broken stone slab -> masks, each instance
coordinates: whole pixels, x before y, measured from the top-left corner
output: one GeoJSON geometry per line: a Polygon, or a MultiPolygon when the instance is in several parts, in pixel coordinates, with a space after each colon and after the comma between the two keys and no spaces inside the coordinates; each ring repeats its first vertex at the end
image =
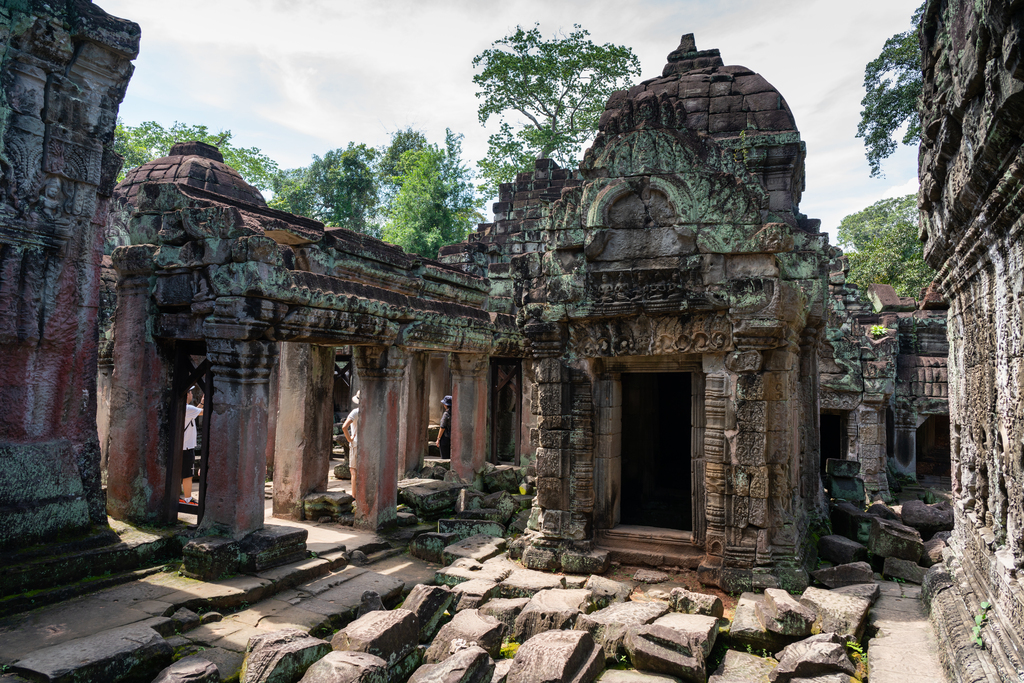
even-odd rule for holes
{"type": "Polygon", "coordinates": [[[488,601],[478,609],[481,614],[494,617],[506,625],[507,633],[511,633],[515,625],[515,620],[530,601],[530,598],[495,598],[488,601]]]}
{"type": "Polygon", "coordinates": [[[737,647],[744,649],[748,646],[755,651],[777,652],[794,639],[766,630],[756,615],[756,604],[763,600],[763,596],[752,592],[746,592],[741,594],[736,606],[734,616],[729,628],[727,635],[728,644],[732,647],[737,647]]]}
{"type": "Polygon", "coordinates": [[[381,611],[386,609],[381,598],[380,594],[372,590],[368,590],[363,592],[357,612],[356,617],[359,618],[373,611],[381,611]]]}
{"type": "Polygon", "coordinates": [[[520,507],[518,502],[514,496],[508,492],[504,491],[499,492],[490,494],[484,497],[481,503],[481,508],[496,509],[499,513],[499,521],[506,525],[520,507]]]}
{"type": "Polygon", "coordinates": [[[927,570],[916,563],[892,557],[887,557],[884,562],[883,569],[883,577],[890,579],[896,578],[919,585],[923,583],[924,577],[927,570]]]}
{"type": "Polygon", "coordinates": [[[816,635],[789,645],[778,654],[779,664],[768,678],[774,683],[787,683],[793,679],[810,678],[837,673],[852,675],[855,671],[855,667],[847,655],[843,640],[833,632],[816,635]]]}
{"type": "Polygon", "coordinates": [[[653,673],[622,669],[607,669],[596,678],[597,683],[680,683],[679,679],[675,677],[653,673]]]}
{"type": "Polygon", "coordinates": [[[474,579],[455,585],[452,589],[455,595],[455,611],[461,611],[467,609],[477,609],[493,598],[499,596],[499,584],[483,579],[474,579]]]}
{"type": "Polygon", "coordinates": [[[506,630],[505,625],[494,617],[480,614],[478,610],[464,610],[456,614],[451,621],[443,626],[425,652],[424,661],[431,664],[441,662],[453,653],[453,648],[458,646],[457,641],[479,645],[492,657],[498,657],[506,630]]]}
{"type": "Polygon", "coordinates": [[[521,643],[542,632],[555,629],[572,629],[579,615],[592,610],[591,593],[584,589],[549,589],[536,593],[516,619],[513,637],[521,643]]]}
{"type": "Polygon", "coordinates": [[[455,595],[451,590],[443,586],[430,586],[423,584],[418,584],[412,589],[401,607],[416,614],[419,625],[419,643],[426,643],[433,639],[441,625],[445,613],[454,601],[455,595]]]}
{"type": "Polygon", "coordinates": [[[827,480],[830,497],[836,500],[856,503],[858,504],[863,502],[865,498],[865,488],[863,480],[858,477],[843,477],[832,475],[828,475],[827,480]]]}
{"type": "Polygon", "coordinates": [[[343,459],[341,463],[337,464],[333,469],[333,474],[336,480],[351,480],[351,470],[347,459],[343,459]]]}
{"type": "Polygon", "coordinates": [[[284,629],[251,637],[248,643],[240,675],[241,683],[275,683],[279,681],[294,681],[300,679],[311,665],[328,654],[332,649],[330,644],[307,633],[296,629],[284,629]]]}
{"type": "Polygon", "coordinates": [[[755,612],[762,624],[767,630],[786,636],[804,637],[811,634],[811,629],[817,616],[813,609],[802,604],[785,590],[768,588],[764,592],[764,599],[756,605],[755,612]]]}
{"type": "Polygon", "coordinates": [[[670,595],[669,605],[672,611],[690,614],[696,614],[722,618],[724,614],[724,605],[721,599],[717,596],[701,593],[693,592],[681,587],[672,588],[670,595]]]}
{"type": "Polygon", "coordinates": [[[502,579],[500,588],[501,596],[506,598],[525,597],[531,598],[538,593],[544,590],[558,589],[565,588],[565,581],[564,577],[544,572],[527,569],[516,569],[502,579]]]}
{"type": "Polygon", "coordinates": [[[555,572],[559,570],[561,566],[561,559],[564,549],[556,546],[552,547],[545,545],[529,543],[524,548],[521,559],[523,566],[529,569],[546,572],[555,572]]]}
{"type": "Polygon", "coordinates": [[[464,539],[445,547],[442,554],[443,563],[449,564],[460,558],[468,558],[482,563],[491,558],[499,555],[505,551],[506,547],[505,538],[483,534],[478,534],[464,539]]]}
{"type": "Polygon", "coordinates": [[[866,545],[870,537],[871,521],[876,518],[848,502],[841,502],[832,506],[830,516],[834,532],[850,539],[866,545]]]}
{"type": "Polygon", "coordinates": [[[495,665],[492,659],[484,649],[478,646],[470,646],[458,650],[440,663],[430,664],[425,664],[415,671],[407,683],[491,683],[495,669],[495,665]]]}
{"type": "Polygon", "coordinates": [[[517,652],[505,683],[592,683],[604,666],[603,653],[596,645],[591,635],[587,631],[563,630],[554,630],[540,633],[521,645],[517,652]]]}
{"type": "Polygon", "coordinates": [[[828,458],[825,464],[825,471],[827,475],[850,478],[859,476],[861,467],[860,461],[828,458]]]}
{"type": "Polygon", "coordinates": [[[616,602],[623,602],[628,600],[633,588],[631,585],[596,575],[592,575],[587,580],[583,587],[591,592],[593,596],[593,601],[597,609],[602,609],[616,602]]]}
{"type": "Polygon", "coordinates": [[[583,575],[603,574],[610,566],[610,556],[607,551],[599,550],[593,550],[589,552],[583,552],[575,550],[567,550],[560,556],[561,569],[564,573],[583,575]]]}
{"type": "Polygon", "coordinates": [[[154,679],[152,683],[219,683],[222,679],[219,671],[216,665],[201,655],[190,655],[175,662],[166,668],[154,679]]]}
{"type": "Polygon", "coordinates": [[[505,525],[492,521],[468,519],[438,519],[438,533],[446,533],[455,534],[457,541],[481,534],[498,537],[504,537],[506,532],[505,525]]]}
{"type": "Polygon", "coordinates": [[[888,520],[903,523],[899,513],[884,503],[879,501],[871,504],[866,511],[869,514],[888,520]]]}
{"type": "Polygon", "coordinates": [[[506,683],[508,674],[513,664],[513,659],[501,659],[494,662],[495,668],[490,683],[506,683]]]}
{"type": "Polygon", "coordinates": [[[504,525],[507,520],[499,510],[495,508],[479,508],[477,509],[469,510],[462,512],[456,513],[455,518],[461,520],[488,521],[504,525]]]}
{"type": "Polygon", "coordinates": [[[639,569],[633,576],[632,578],[640,583],[653,584],[663,583],[669,579],[669,575],[663,572],[647,569],[639,569]]]}
{"type": "Polygon", "coordinates": [[[864,633],[872,601],[865,598],[812,587],[808,587],[800,597],[800,602],[813,610],[817,615],[813,630],[820,633],[835,633],[840,636],[849,637],[859,642],[864,633]]]}
{"type": "Polygon", "coordinates": [[[150,627],[139,625],[130,625],[104,631],[37,650],[11,664],[11,670],[32,680],[62,681],[66,680],[103,681],[127,678],[142,680],[151,680],[163,669],[170,664],[173,652],[163,637],[150,627]]]}
{"type": "Polygon", "coordinates": [[[923,543],[920,534],[917,530],[899,523],[874,517],[872,521],[869,539],[867,546],[870,554],[884,558],[893,557],[910,561],[917,564],[923,551],[923,543]]]}
{"type": "Polygon", "coordinates": [[[867,548],[860,543],[838,534],[832,534],[820,538],[817,546],[819,558],[837,565],[863,561],[867,561],[867,548]]]}
{"type": "Polygon", "coordinates": [[[880,588],[877,583],[870,583],[856,584],[835,588],[829,592],[863,598],[867,600],[873,605],[880,595],[880,588]]]}
{"type": "Polygon", "coordinates": [[[488,493],[493,493],[501,491],[505,491],[511,494],[519,494],[519,480],[516,474],[515,467],[507,465],[500,465],[491,470],[483,472],[483,484],[488,493]]]}
{"type": "Polygon", "coordinates": [[[201,621],[200,615],[187,608],[183,607],[175,611],[170,617],[173,624],[174,630],[178,633],[185,633],[199,626],[201,621]]]}
{"type": "Polygon", "coordinates": [[[954,527],[952,507],[946,502],[929,505],[919,500],[911,500],[903,503],[902,510],[902,520],[905,525],[917,529],[923,538],[930,539],[935,533],[943,531],[951,531],[954,527]]]}
{"type": "Polygon", "coordinates": [[[461,490],[466,486],[462,483],[431,479],[406,479],[398,482],[398,496],[399,500],[409,506],[420,518],[435,519],[446,510],[453,510],[461,490]]]}
{"type": "Polygon", "coordinates": [[[847,564],[824,568],[811,572],[812,578],[830,588],[837,588],[856,584],[869,583],[873,581],[874,574],[870,565],[866,562],[856,562],[847,564]]]}
{"type": "Polygon", "coordinates": [[[668,606],[657,602],[618,602],[590,614],[581,614],[576,618],[575,629],[588,631],[593,637],[599,648],[604,652],[606,663],[611,664],[626,654],[624,639],[630,627],[649,624],[668,613],[668,606]]]}
{"type": "Polygon", "coordinates": [[[437,564],[445,564],[443,557],[444,548],[459,540],[458,535],[453,533],[446,533],[428,532],[419,535],[412,540],[409,545],[410,554],[420,559],[437,564]]]}
{"type": "Polygon", "coordinates": [[[923,567],[930,567],[943,561],[943,551],[947,546],[946,542],[940,538],[934,537],[924,543],[924,549],[919,562],[923,567]]]}
{"type": "Polygon", "coordinates": [[[332,651],[308,668],[305,674],[299,683],[386,683],[388,679],[388,672],[386,662],[379,657],[368,653],[349,651],[332,651]]]}
{"type": "Polygon", "coordinates": [[[710,653],[717,635],[718,624],[716,618],[699,615],[669,613],[649,625],[631,627],[628,631],[624,643],[632,663],[637,669],[671,675],[692,683],[704,683],[706,679],[705,657],[710,653]]]}
{"type": "Polygon", "coordinates": [[[353,496],[343,491],[327,491],[323,492],[316,492],[306,495],[303,499],[303,511],[306,520],[315,520],[323,516],[334,517],[352,512],[353,496]]]}
{"type": "Polygon", "coordinates": [[[415,648],[418,642],[419,628],[417,617],[412,611],[401,608],[389,611],[374,611],[354,621],[334,635],[331,642],[333,649],[368,653],[385,660],[389,672],[397,668],[415,648]]]}
{"type": "Polygon", "coordinates": [[[182,572],[186,577],[206,581],[214,581],[223,576],[241,573],[256,573],[275,567],[307,559],[306,541],[308,534],[307,529],[275,525],[268,525],[251,533],[240,540],[211,536],[192,539],[183,548],[183,563],[182,572]]]}
{"type": "Polygon", "coordinates": [[[454,506],[455,513],[459,513],[484,507],[483,500],[486,496],[482,492],[467,488],[463,488],[459,493],[454,506]]]}
{"type": "MultiPolygon", "coordinates": [[[[453,586],[463,582],[475,579],[482,579],[499,583],[503,582],[513,571],[502,564],[483,564],[471,559],[463,558],[457,560],[450,565],[437,571],[435,575],[435,584],[453,586]]],[[[506,596],[502,590],[503,597],[519,597],[517,596],[506,596]]]]}
{"type": "Polygon", "coordinates": [[[709,679],[707,683],[769,683],[769,676],[776,667],[778,663],[775,659],[762,657],[752,654],[728,649],[719,667],[709,679]]]}

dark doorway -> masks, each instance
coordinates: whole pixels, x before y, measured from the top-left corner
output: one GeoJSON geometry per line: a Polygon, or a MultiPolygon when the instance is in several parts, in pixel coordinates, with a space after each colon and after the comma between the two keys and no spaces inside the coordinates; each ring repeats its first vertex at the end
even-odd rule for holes
{"type": "Polygon", "coordinates": [[[628,373],[622,375],[622,423],[621,442],[622,464],[621,473],[622,493],[620,515],[620,523],[692,531],[692,494],[691,477],[692,435],[692,377],[690,373],[628,373]]]}
{"type": "Polygon", "coordinates": [[[519,464],[519,439],[521,407],[521,362],[517,359],[491,359],[491,395],[489,404],[490,414],[491,462],[498,464],[519,464]]]}
{"type": "Polygon", "coordinates": [[[844,459],[843,438],[844,427],[843,422],[843,417],[839,415],[822,413],[820,417],[820,473],[824,477],[826,471],[825,467],[827,459],[844,459]]]}
{"type": "Polygon", "coordinates": [[[916,475],[951,478],[950,439],[950,418],[946,415],[932,415],[918,428],[916,438],[917,455],[916,475]]]}

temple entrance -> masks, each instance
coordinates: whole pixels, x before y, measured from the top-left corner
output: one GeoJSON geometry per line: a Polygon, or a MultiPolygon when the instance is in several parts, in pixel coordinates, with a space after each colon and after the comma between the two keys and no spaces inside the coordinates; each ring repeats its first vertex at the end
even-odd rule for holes
{"type": "Polygon", "coordinates": [[[621,490],[621,523],[688,531],[693,529],[691,471],[692,449],[692,374],[687,372],[668,373],[622,373],[621,490]]]}
{"type": "Polygon", "coordinates": [[[491,444],[490,461],[496,464],[519,464],[518,436],[521,428],[521,362],[517,359],[496,359],[492,358],[490,362],[490,399],[489,403],[491,444]]]}
{"type": "Polygon", "coordinates": [[[845,459],[846,455],[844,447],[845,423],[844,416],[837,414],[820,413],[820,474],[824,479],[826,472],[826,460],[831,459],[845,459]]]}
{"type": "Polygon", "coordinates": [[[948,415],[931,415],[917,428],[916,439],[916,474],[920,476],[951,478],[950,441],[950,420],[948,415]]]}

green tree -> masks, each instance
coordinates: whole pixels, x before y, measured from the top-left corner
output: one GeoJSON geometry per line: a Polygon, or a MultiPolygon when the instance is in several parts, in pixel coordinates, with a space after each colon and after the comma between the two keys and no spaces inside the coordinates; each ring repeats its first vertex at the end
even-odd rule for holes
{"type": "Polygon", "coordinates": [[[472,182],[472,173],[461,160],[461,136],[447,130],[444,148],[434,143],[408,150],[401,155],[396,169],[395,182],[399,189],[387,209],[388,222],[383,227],[382,238],[412,253],[436,259],[439,247],[464,239],[475,224],[481,220],[482,200],[477,198],[472,182]]]}
{"type": "Polygon", "coordinates": [[[917,198],[914,194],[903,197],[881,200],[861,211],[845,217],[838,227],[838,241],[843,248],[856,250],[846,253],[850,263],[849,281],[861,287],[876,283],[892,285],[900,296],[919,297],[920,289],[931,283],[935,273],[923,260],[923,245],[918,241],[918,217],[917,198]]]}
{"type": "Polygon", "coordinates": [[[402,156],[408,151],[424,149],[428,146],[428,141],[423,133],[408,127],[404,130],[400,129],[393,133],[390,144],[380,149],[375,169],[379,192],[379,198],[380,206],[385,208],[390,205],[400,188],[400,176],[399,166],[402,156]]]}
{"type": "Polygon", "coordinates": [[[273,179],[274,198],[268,203],[271,207],[312,218],[332,227],[342,227],[379,237],[380,229],[375,219],[378,207],[378,182],[374,167],[378,154],[374,148],[350,142],[347,148],[331,150],[322,157],[314,155],[312,163],[307,167],[280,171],[273,179]]]}
{"type": "Polygon", "coordinates": [[[857,136],[863,138],[872,177],[881,177],[881,161],[895,152],[897,145],[893,135],[906,123],[907,128],[902,140],[903,145],[917,145],[920,140],[920,122],[918,112],[918,99],[922,90],[921,56],[918,29],[925,7],[923,3],[914,13],[912,19],[913,29],[893,36],[886,41],[879,56],[866,65],[864,79],[865,97],[861,100],[862,110],[857,136]]]}
{"type": "Polygon", "coordinates": [[[502,118],[499,132],[490,136],[487,156],[477,164],[486,183],[480,188],[493,195],[499,183],[512,181],[517,173],[532,170],[534,158],[552,158],[565,168],[576,167],[581,146],[595,134],[600,116],[611,93],[631,85],[631,78],[640,74],[639,60],[628,47],[610,44],[596,45],[589,38],[590,33],[577,24],[569,35],[562,33],[544,41],[537,24],[527,31],[518,25],[513,33],[492,43],[492,47],[473,58],[473,66],[483,70],[472,78],[480,90],[475,94],[483,100],[478,108],[478,120],[484,125],[493,114],[502,118]],[[514,112],[527,119],[510,124],[504,117],[514,112]]]}
{"type": "Polygon", "coordinates": [[[128,170],[169,154],[171,147],[177,142],[201,141],[218,147],[226,164],[237,170],[248,183],[263,191],[271,190],[274,176],[278,173],[278,165],[258,148],[254,147],[247,148],[237,147],[231,142],[233,135],[229,129],[213,133],[205,125],[192,125],[176,122],[168,129],[154,121],[146,121],[137,126],[128,126],[118,118],[115,133],[115,150],[125,158],[118,181],[123,180],[128,170]]]}

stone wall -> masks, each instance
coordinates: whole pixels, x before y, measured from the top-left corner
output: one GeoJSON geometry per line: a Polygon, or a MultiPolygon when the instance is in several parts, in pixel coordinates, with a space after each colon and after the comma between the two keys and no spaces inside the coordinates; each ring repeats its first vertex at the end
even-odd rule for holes
{"type": "Polygon", "coordinates": [[[100,454],[96,423],[97,332],[102,236],[110,196],[121,162],[112,145],[117,112],[133,69],[131,63],[138,51],[140,29],[136,24],[109,16],[90,2],[75,0],[65,3],[3,3],[0,13],[0,263],[0,423],[0,549],[83,532],[92,524],[107,523],[100,479],[100,454]]]}
{"type": "Polygon", "coordinates": [[[1024,557],[1024,400],[1020,391],[1024,370],[1021,331],[1024,327],[1024,145],[1024,18],[1018,4],[986,0],[973,3],[929,0],[921,26],[924,80],[921,117],[920,180],[921,233],[928,262],[938,271],[936,284],[949,301],[949,398],[955,527],[944,571],[957,581],[935,581],[931,607],[946,650],[947,669],[953,681],[1008,680],[1024,669],[1024,593],[1018,584],[1024,557]],[[970,645],[970,627],[981,602],[991,602],[982,650],[970,645]]]}

